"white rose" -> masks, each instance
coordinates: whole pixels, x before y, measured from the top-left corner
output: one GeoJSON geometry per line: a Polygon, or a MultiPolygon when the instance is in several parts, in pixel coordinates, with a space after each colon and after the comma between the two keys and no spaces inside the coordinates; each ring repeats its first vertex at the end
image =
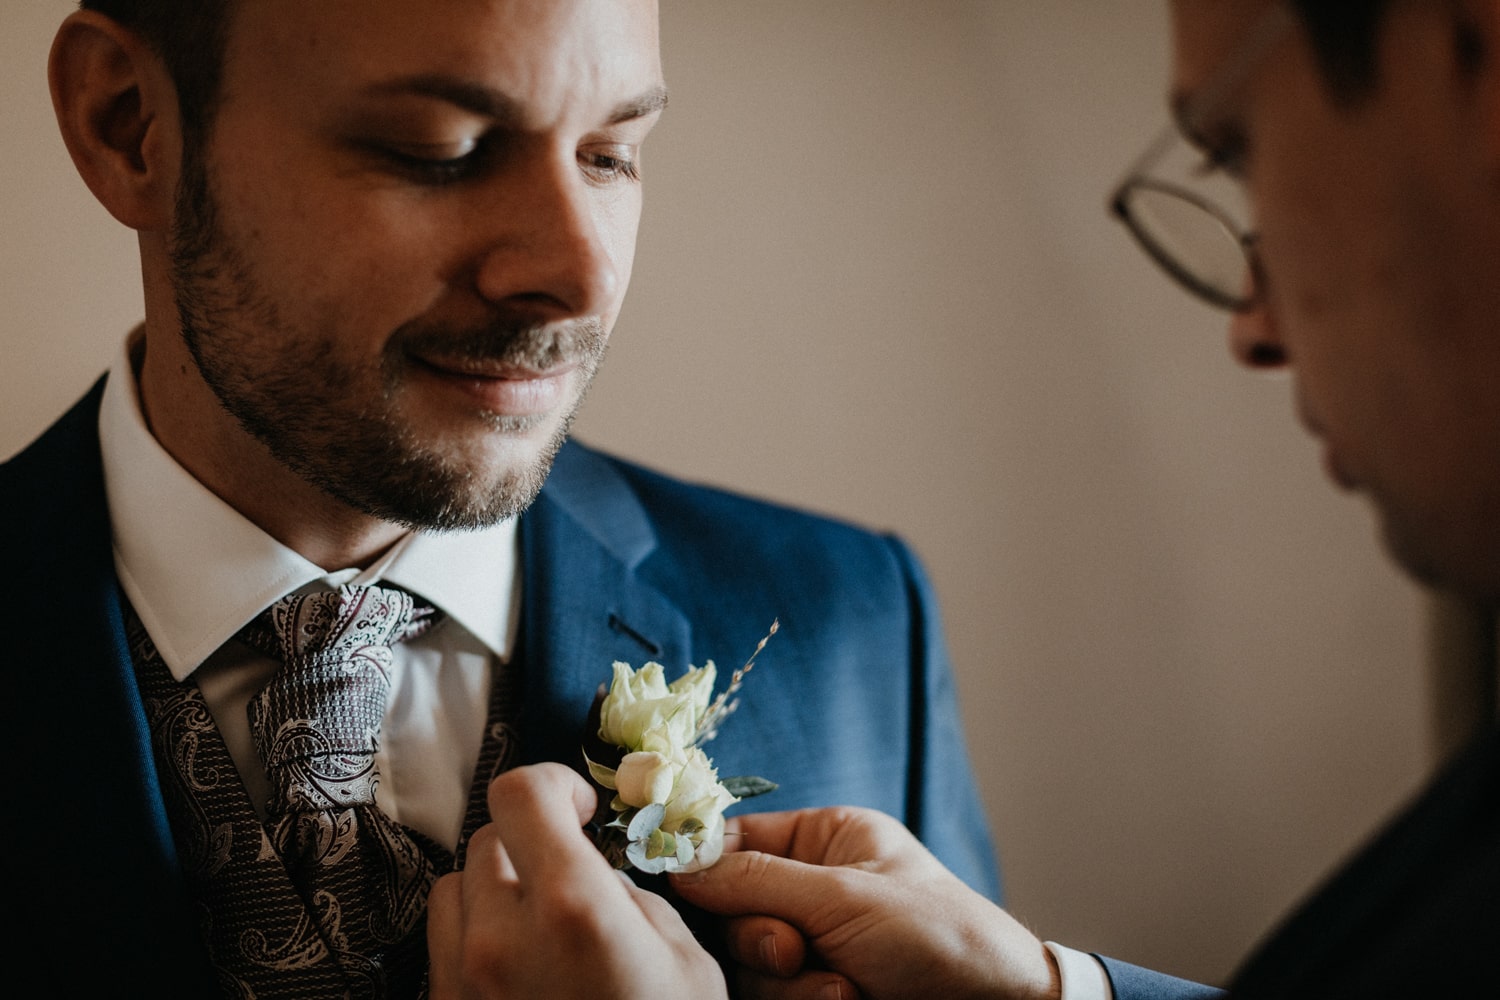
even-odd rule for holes
{"type": "Polygon", "coordinates": [[[624,804],[633,808],[639,808],[655,803],[666,803],[673,792],[676,770],[671,759],[661,753],[650,751],[639,751],[626,754],[614,776],[618,797],[624,804]]]}
{"type": "Polygon", "coordinates": [[[720,818],[724,809],[738,800],[717,779],[717,773],[707,755],[700,748],[691,748],[687,752],[678,772],[676,784],[662,823],[663,829],[676,833],[686,821],[695,820],[706,828],[714,818],[720,818]]]}
{"type": "Polygon", "coordinates": [[[683,694],[689,697],[695,726],[705,712],[711,699],[716,679],[716,667],[713,661],[709,659],[702,668],[690,667],[687,673],[670,684],[672,693],[683,694]]]}
{"type": "Polygon", "coordinates": [[[711,662],[700,668],[694,668],[670,686],[665,682],[662,665],[654,662],[647,663],[637,672],[621,661],[613,664],[614,678],[609,692],[601,706],[599,737],[607,742],[633,751],[644,748],[646,733],[661,730],[670,747],[685,747],[695,739],[698,722],[706,708],[716,673],[711,662]]]}

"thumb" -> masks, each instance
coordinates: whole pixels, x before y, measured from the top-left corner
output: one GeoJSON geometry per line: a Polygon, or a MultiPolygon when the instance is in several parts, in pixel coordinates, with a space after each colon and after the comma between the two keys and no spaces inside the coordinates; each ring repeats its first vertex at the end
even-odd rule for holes
{"type": "Polygon", "coordinates": [[[846,869],[812,865],[761,852],[741,850],[723,855],[713,866],[695,872],[671,875],[672,885],[685,900],[713,913],[729,916],[756,914],[776,917],[795,926],[805,934],[816,937],[838,922],[834,912],[840,908],[828,904],[847,896],[847,886],[841,887],[851,872],[846,869]]]}

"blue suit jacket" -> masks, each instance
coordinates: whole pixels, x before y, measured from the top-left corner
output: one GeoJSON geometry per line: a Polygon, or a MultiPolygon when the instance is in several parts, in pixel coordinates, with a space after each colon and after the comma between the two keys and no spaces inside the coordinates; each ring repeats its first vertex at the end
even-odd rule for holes
{"type": "MultiPolygon", "coordinates": [[[[538,499],[520,521],[525,574],[519,662],[523,665],[523,746],[526,759],[579,762],[586,713],[613,660],[663,662],[670,676],[710,658],[726,670],[743,663],[774,618],[782,623],[742,690],[741,705],[710,749],[722,775],[758,774],[781,783],[756,809],[847,803],[875,807],[904,818],[944,862],[979,890],[999,897],[993,854],[963,744],[952,679],[930,587],[910,552],[898,541],[817,517],[678,482],[569,443],[538,499]]],[[[8,775],[4,883],[20,930],[5,936],[13,965],[41,975],[41,995],[211,995],[210,979],[186,902],[125,640],[102,481],[96,423],[101,383],[38,441],[0,469],[0,503],[13,557],[0,589],[12,626],[3,644],[10,662],[1,721],[8,775]]]]}
{"type": "MultiPolygon", "coordinates": [[[[1409,1000],[1500,996],[1500,729],[1485,733],[1441,773],[1416,801],[1314,895],[1253,954],[1231,981],[1228,994],[1235,1000],[1374,998],[1409,1000]]],[[[1119,1000],[1199,1000],[1219,994],[1203,987],[1104,959],[1119,1000]]]]}

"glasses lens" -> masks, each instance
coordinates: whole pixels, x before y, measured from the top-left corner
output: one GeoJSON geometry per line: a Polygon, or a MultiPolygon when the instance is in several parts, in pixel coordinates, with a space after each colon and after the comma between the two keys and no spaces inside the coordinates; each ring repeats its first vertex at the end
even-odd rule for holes
{"type": "Polygon", "coordinates": [[[1122,195],[1121,208],[1135,233],[1155,259],[1178,279],[1209,300],[1231,309],[1246,309],[1254,295],[1249,255],[1237,226],[1210,203],[1190,191],[1170,184],[1142,179],[1130,186],[1122,195]]]}

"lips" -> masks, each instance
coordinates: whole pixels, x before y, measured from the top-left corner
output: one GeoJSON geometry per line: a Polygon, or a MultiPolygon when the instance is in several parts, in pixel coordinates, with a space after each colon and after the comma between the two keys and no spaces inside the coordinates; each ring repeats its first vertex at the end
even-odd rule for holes
{"type": "Polygon", "coordinates": [[[1302,422],[1308,431],[1321,446],[1321,463],[1328,478],[1338,487],[1345,490],[1354,490],[1358,484],[1342,464],[1332,444],[1323,432],[1322,427],[1304,413],[1302,422]]]}
{"type": "Polygon", "coordinates": [[[444,361],[418,357],[413,360],[439,374],[447,377],[498,380],[530,380],[556,377],[578,367],[572,362],[543,366],[506,362],[444,361]]]}
{"type": "Polygon", "coordinates": [[[481,361],[453,361],[413,357],[415,371],[450,391],[461,394],[487,414],[509,417],[538,417],[555,410],[564,400],[570,377],[579,366],[573,362],[550,366],[544,369],[507,362],[481,361]]]}

